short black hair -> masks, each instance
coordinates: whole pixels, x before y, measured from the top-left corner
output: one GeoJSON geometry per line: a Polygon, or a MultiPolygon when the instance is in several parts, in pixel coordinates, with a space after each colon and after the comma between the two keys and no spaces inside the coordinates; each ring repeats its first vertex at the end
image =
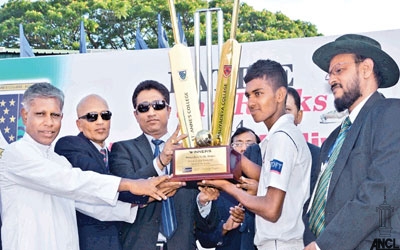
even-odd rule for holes
{"type": "Polygon", "coordinates": [[[159,91],[162,95],[167,103],[168,104],[170,104],[170,98],[168,89],[162,84],[161,83],[154,80],[146,80],[141,82],[140,82],[138,86],[135,89],[132,98],[132,103],[134,108],[136,109],[137,103],[137,97],[141,91],[142,92],[144,90],[149,90],[153,89],[159,91]]]}
{"type": "Polygon", "coordinates": [[[250,132],[254,134],[256,139],[256,143],[259,144],[261,141],[259,137],[253,130],[246,127],[239,127],[234,133],[231,137],[231,143],[232,143],[234,138],[239,135],[247,132],[250,132]]]}
{"type": "Polygon", "coordinates": [[[291,95],[293,97],[294,101],[295,104],[298,110],[300,110],[301,105],[300,96],[297,91],[297,90],[291,87],[288,87],[287,90],[287,95],[291,95]]]}
{"type": "Polygon", "coordinates": [[[255,79],[261,78],[262,79],[266,79],[266,78],[270,79],[273,84],[273,89],[276,90],[281,87],[288,87],[287,79],[287,75],[284,69],[281,64],[275,61],[268,59],[264,60],[258,60],[248,68],[246,75],[244,78],[244,82],[247,83],[255,79]]]}

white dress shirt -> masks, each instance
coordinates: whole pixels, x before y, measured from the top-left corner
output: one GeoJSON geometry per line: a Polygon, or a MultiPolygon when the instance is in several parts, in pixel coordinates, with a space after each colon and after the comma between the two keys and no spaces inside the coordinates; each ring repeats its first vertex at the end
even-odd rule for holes
{"type": "Polygon", "coordinates": [[[2,237],[3,249],[14,250],[79,250],[79,243],[75,209],[101,220],[123,220],[129,222],[134,222],[136,215],[137,207],[132,209],[129,203],[117,202],[118,188],[121,178],[107,175],[103,175],[90,171],[83,171],[78,168],[73,168],[67,159],[55,153],[52,146],[48,146],[37,143],[26,133],[23,138],[16,142],[11,144],[6,148],[0,161],[0,184],[2,209],[1,213],[2,219],[2,237]]]}

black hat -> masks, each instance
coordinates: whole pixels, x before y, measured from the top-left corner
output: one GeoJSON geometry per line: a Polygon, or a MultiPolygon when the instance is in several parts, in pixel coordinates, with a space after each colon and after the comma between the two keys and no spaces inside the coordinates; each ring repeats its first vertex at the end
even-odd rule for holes
{"type": "Polygon", "coordinates": [[[366,36],[354,34],[348,34],[341,36],[334,41],[322,46],[315,51],[312,57],[314,63],[327,73],[329,70],[330,62],[333,57],[339,54],[352,53],[360,55],[372,59],[377,66],[382,75],[383,80],[380,84],[379,88],[387,88],[396,84],[399,79],[399,70],[398,66],[391,56],[390,56],[381,49],[381,45],[375,40],[366,36]]]}

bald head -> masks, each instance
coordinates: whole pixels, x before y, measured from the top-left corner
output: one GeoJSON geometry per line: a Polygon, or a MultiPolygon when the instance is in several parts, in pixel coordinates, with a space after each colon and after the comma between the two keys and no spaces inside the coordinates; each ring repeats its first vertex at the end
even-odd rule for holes
{"type": "Polygon", "coordinates": [[[85,137],[103,147],[106,139],[109,136],[111,116],[108,105],[105,99],[96,94],[92,94],[83,98],[78,104],[76,109],[78,118],[76,122],[79,131],[83,133],[85,137]]]}
{"type": "Polygon", "coordinates": [[[100,103],[108,109],[108,105],[105,99],[100,96],[96,94],[91,94],[82,98],[78,104],[76,108],[77,116],[79,117],[87,113],[89,113],[85,110],[89,107],[97,104],[100,103]]]}

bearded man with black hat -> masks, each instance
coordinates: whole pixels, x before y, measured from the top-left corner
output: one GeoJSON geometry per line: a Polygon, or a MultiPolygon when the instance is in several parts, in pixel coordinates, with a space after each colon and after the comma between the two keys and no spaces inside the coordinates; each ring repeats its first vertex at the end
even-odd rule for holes
{"type": "Polygon", "coordinates": [[[400,218],[399,214],[400,204],[400,169],[399,165],[400,161],[400,99],[386,99],[378,92],[378,88],[387,88],[395,85],[399,79],[399,68],[395,61],[385,52],[381,48],[380,44],[373,39],[362,35],[349,34],[339,37],[334,41],[324,45],[315,51],[312,58],[315,64],[327,73],[326,78],[333,92],[335,106],[338,111],[349,110],[349,115],[341,125],[332,132],[321,147],[320,159],[321,171],[312,195],[309,208],[304,220],[306,224],[304,238],[306,245],[306,250],[313,249],[372,249],[377,239],[390,238],[392,244],[397,240],[397,246],[400,242],[400,218]],[[379,208],[384,203],[392,208],[384,213],[379,213],[379,208]],[[386,233],[382,229],[389,229],[386,233]]]}

